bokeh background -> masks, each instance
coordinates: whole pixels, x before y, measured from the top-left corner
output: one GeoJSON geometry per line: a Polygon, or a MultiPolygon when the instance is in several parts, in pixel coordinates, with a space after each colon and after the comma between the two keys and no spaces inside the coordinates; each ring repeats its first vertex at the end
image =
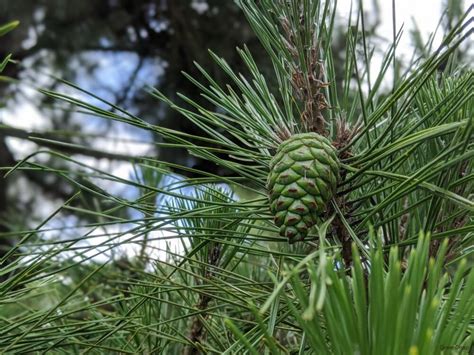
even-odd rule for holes
{"type": "MultiPolygon", "coordinates": [[[[141,178],[128,157],[146,155],[223,175],[227,172],[176,149],[159,149],[156,143],[161,139],[120,123],[82,115],[72,111],[70,107],[61,107],[36,89],[41,88],[68,93],[69,88],[60,83],[59,78],[72,82],[85,90],[93,93],[152,123],[194,134],[199,129],[147,93],[147,87],[157,87],[174,101],[177,91],[205,105],[196,87],[182,75],[182,70],[200,79],[194,60],[220,82],[227,80],[209,56],[208,48],[225,58],[236,71],[245,71],[234,47],[247,45],[271,83],[272,71],[266,56],[233,0],[110,0],[88,1],[46,0],[0,0],[0,23],[18,19],[21,26],[1,39],[0,59],[12,52],[17,64],[8,65],[0,83],[0,167],[11,166],[39,149],[51,149],[70,156],[79,161],[127,179],[141,178]],[[87,146],[88,150],[56,144],[51,141],[87,146]]],[[[411,56],[422,55],[421,44],[431,37],[437,46],[439,34],[448,29],[465,8],[463,1],[395,1],[395,15],[390,1],[365,1],[366,22],[366,38],[375,45],[372,62],[375,72],[394,35],[404,28],[399,48],[398,72],[404,71],[411,56]]],[[[15,243],[15,232],[35,227],[74,193],[74,188],[65,180],[55,175],[30,170],[16,173],[6,178],[0,178],[0,256],[15,243]]],[[[347,22],[351,9],[350,1],[340,1],[336,41],[332,44],[334,52],[343,63],[347,22]]],[[[140,192],[100,180],[101,187],[123,197],[131,198],[140,192]]],[[[69,216],[66,209],[54,223],[73,227],[82,218],[91,218],[75,211],[69,216]]],[[[45,154],[30,159],[59,168],[68,162],[45,154]]],[[[75,207],[87,209],[92,202],[84,198],[75,207]]],[[[387,73],[387,88],[396,72],[387,73]]]]}

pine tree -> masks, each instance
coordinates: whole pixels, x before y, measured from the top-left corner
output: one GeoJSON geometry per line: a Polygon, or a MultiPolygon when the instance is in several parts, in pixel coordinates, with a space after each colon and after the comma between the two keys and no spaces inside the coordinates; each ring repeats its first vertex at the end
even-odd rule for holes
{"type": "MultiPolygon", "coordinates": [[[[153,88],[149,92],[205,132],[201,137],[153,125],[103,99],[99,108],[78,97],[48,90],[43,93],[88,114],[133,125],[162,137],[161,147],[185,148],[191,156],[207,160],[229,171],[225,177],[145,156],[135,161],[138,179],[124,179],[86,165],[81,172],[51,169],[30,157],[11,169],[38,169],[61,176],[77,185],[76,199],[85,193],[114,205],[110,210],[79,211],[99,217],[98,223],[76,227],[71,237],[45,224],[24,233],[22,241],[10,252],[26,256],[2,271],[14,273],[0,288],[0,301],[7,306],[0,323],[0,347],[6,352],[189,353],[286,353],[437,354],[454,349],[467,352],[472,345],[472,333],[474,273],[468,261],[472,251],[472,185],[474,72],[455,55],[470,35],[468,11],[445,36],[440,47],[432,51],[426,44],[427,57],[413,62],[400,74],[396,54],[399,33],[388,48],[377,77],[370,77],[371,50],[366,41],[362,7],[348,20],[344,77],[337,77],[331,47],[335,25],[336,3],[302,0],[242,0],[238,2],[273,63],[274,78],[265,78],[246,46],[237,50],[249,71],[244,75],[234,72],[224,59],[210,51],[210,55],[228,77],[229,84],[221,87],[198,63],[201,79],[183,74],[201,90],[209,105],[205,107],[180,94],[181,103],[175,103],[153,88]],[[120,263],[112,259],[100,264],[92,258],[127,244],[145,246],[142,258],[120,263]],[[97,178],[140,189],[140,197],[128,200],[100,187],[97,178]],[[120,209],[131,209],[141,218],[118,219],[111,212],[120,209]],[[388,92],[381,84],[392,67],[395,81],[388,92]],[[156,243],[167,238],[178,241],[180,251],[156,243]],[[39,307],[34,301],[44,292],[49,293],[48,304],[39,307]],[[105,237],[101,243],[90,244],[99,236],[105,237]],[[119,224],[124,228],[107,231],[119,224]],[[127,273],[116,273],[121,266],[127,273]]],[[[52,151],[72,165],[79,162],[52,151]]]]}

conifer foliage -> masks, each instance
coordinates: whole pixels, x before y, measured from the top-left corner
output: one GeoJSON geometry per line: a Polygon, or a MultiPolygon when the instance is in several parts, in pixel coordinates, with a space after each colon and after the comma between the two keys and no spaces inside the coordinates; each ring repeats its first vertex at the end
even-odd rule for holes
{"type": "Polygon", "coordinates": [[[155,89],[149,89],[159,105],[169,105],[202,131],[201,137],[152,124],[63,80],[68,91],[42,91],[68,109],[131,125],[156,135],[159,149],[183,148],[190,156],[208,160],[224,170],[223,176],[150,157],[130,159],[138,175],[127,180],[52,150],[37,152],[10,169],[9,175],[25,168],[63,177],[75,188],[75,193],[41,225],[21,233],[22,239],[6,256],[17,255],[15,263],[0,265],[0,275],[9,275],[0,285],[0,349],[7,353],[97,353],[318,354],[324,353],[397,354],[437,354],[455,349],[467,352],[472,344],[472,320],[474,312],[472,257],[473,220],[472,183],[474,95],[474,74],[460,54],[470,34],[471,7],[444,35],[441,45],[435,49],[432,40],[421,48],[423,54],[401,68],[396,49],[402,34],[398,31],[384,53],[378,74],[373,73],[374,52],[365,27],[363,3],[352,12],[343,33],[346,48],[342,64],[331,51],[337,34],[336,1],[297,0],[239,0],[239,5],[272,61],[274,75],[265,76],[244,44],[238,51],[248,71],[237,74],[224,60],[211,51],[210,55],[229,80],[222,86],[198,63],[201,78],[184,75],[199,88],[209,105],[204,106],[180,94],[176,103],[155,89]],[[59,219],[64,209],[89,218],[69,233],[49,222],[59,219]],[[105,182],[139,190],[139,196],[131,199],[103,188],[105,182]],[[114,249],[139,245],[141,254],[123,261],[112,257],[114,249]],[[51,154],[65,161],[71,169],[57,169],[42,164],[41,154],[51,154]],[[81,210],[72,203],[85,195],[97,209],[81,210]],[[93,105],[83,98],[88,95],[100,104],[93,105]],[[131,213],[129,219],[116,211],[131,213]],[[165,247],[162,240],[173,241],[165,247]]]}

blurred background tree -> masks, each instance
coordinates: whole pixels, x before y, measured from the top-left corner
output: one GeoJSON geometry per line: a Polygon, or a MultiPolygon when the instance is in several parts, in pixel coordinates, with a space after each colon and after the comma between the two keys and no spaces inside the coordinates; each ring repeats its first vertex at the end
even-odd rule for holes
{"type": "MultiPolygon", "coordinates": [[[[264,59],[261,48],[239,9],[232,1],[196,1],[116,0],[73,2],[53,0],[15,2],[7,0],[0,0],[0,24],[12,19],[20,20],[21,26],[4,38],[0,50],[0,57],[13,52],[17,65],[8,66],[3,75],[23,82],[9,81],[0,83],[0,96],[6,108],[13,112],[15,122],[20,123],[20,127],[4,124],[4,113],[0,111],[0,167],[11,166],[27,152],[35,151],[27,143],[32,136],[88,146],[97,149],[87,151],[36,140],[37,144],[70,154],[78,154],[106,164],[126,159],[124,152],[134,154],[120,146],[122,142],[113,142],[112,136],[124,136],[131,128],[109,121],[83,122],[69,110],[55,110],[50,107],[51,99],[31,90],[32,85],[53,90],[59,84],[51,75],[73,82],[155,124],[195,134],[199,129],[165,105],[161,105],[143,90],[145,85],[157,87],[172,98],[178,90],[200,103],[199,90],[181,75],[181,70],[194,75],[198,74],[194,61],[204,65],[218,81],[223,75],[215,66],[207,53],[208,47],[225,57],[234,68],[244,68],[234,48],[245,42],[259,58],[264,59]],[[40,111],[35,115],[44,118],[39,122],[34,122],[34,132],[20,122],[32,122],[31,110],[24,110],[25,105],[40,111]],[[97,135],[109,140],[107,144],[96,139],[97,135]],[[72,139],[66,132],[77,132],[72,139]]],[[[33,172],[24,172],[21,179],[0,179],[0,232],[12,231],[22,224],[21,216],[29,216],[29,222],[33,222],[35,217],[43,218],[38,200],[66,200],[73,192],[70,185],[62,179],[33,172]]],[[[141,152],[166,160],[214,171],[216,167],[199,160],[190,161],[182,151],[169,149],[161,151],[153,145],[154,137],[145,137],[139,130],[126,135],[129,139],[147,143],[141,152]]],[[[2,250],[11,245],[7,238],[1,238],[2,250]]]]}
{"type": "MultiPolygon", "coordinates": [[[[128,155],[145,155],[156,156],[163,160],[222,175],[227,173],[207,160],[191,157],[180,149],[158,149],[157,138],[119,123],[108,120],[85,120],[68,108],[59,110],[51,104],[53,99],[30,89],[36,87],[55,89],[61,84],[55,77],[70,81],[151,123],[196,135],[200,132],[198,127],[155,99],[144,90],[146,85],[156,87],[174,101],[177,90],[203,106],[210,105],[199,95],[199,89],[182,75],[181,70],[195,77],[201,76],[193,61],[200,63],[218,83],[223,83],[224,75],[207,53],[208,48],[225,58],[237,73],[246,69],[234,48],[245,43],[254,55],[261,70],[271,72],[270,63],[243,15],[233,1],[209,0],[118,0],[71,2],[59,0],[26,0],[19,2],[0,0],[0,23],[15,19],[20,20],[21,26],[3,38],[0,58],[11,52],[17,64],[8,66],[2,75],[21,81],[7,80],[0,82],[1,103],[5,106],[0,112],[0,167],[11,166],[40,146],[77,156],[85,162],[131,172],[128,155]],[[55,144],[51,141],[64,142],[68,146],[55,144]]],[[[31,225],[45,217],[44,206],[55,201],[63,202],[73,194],[74,189],[69,182],[56,176],[26,170],[12,178],[0,179],[0,232],[7,236],[24,227],[26,218],[31,225]]],[[[337,26],[332,44],[336,75],[343,78],[347,42],[347,35],[343,22],[336,22],[337,26]]],[[[381,14],[378,2],[373,0],[369,11],[365,9],[364,41],[380,41],[381,14]]],[[[440,26],[446,31],[450,29],[463,12],[463,2],[456,0],[446,0],[442,6],[448,12],[440,26]]],[[[415,50],[422,55],[425,51],[420,32],[415,28],[411,34],[415,50]]],[[[65,163],[52,157],[42,156],[48,165],[60,167],[65,163]]],[[[0,239],[0,249],[7,250],[12,243],[9,237],[0,239]]],[[[73,202],[87,208],[91,201],[86,198],[73,202]]],[[[340,93],[342,82],[333,83],[340,93]]],[[[400,70],[407,69],[400,62],[396,67],[400,70]]]]}

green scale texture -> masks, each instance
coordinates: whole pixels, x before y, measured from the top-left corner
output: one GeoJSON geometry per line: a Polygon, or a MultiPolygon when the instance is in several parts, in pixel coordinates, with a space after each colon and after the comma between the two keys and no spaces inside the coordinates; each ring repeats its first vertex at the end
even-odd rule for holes
{"type": "Polygon", "coordinates": [[[307,236],[309,229],[317,223],[317,217],[325,211],[326,205],[335,193],[339,175],[339,163],[335,149],[325,137],[315,133],[305,133],[295,135],[282,143],[270,163],[270,171],[267,183],[269,193],[270,207],[276,225],[280,227],[280,235],[288,238],[290,243],[302,240],[307,236]]]}

